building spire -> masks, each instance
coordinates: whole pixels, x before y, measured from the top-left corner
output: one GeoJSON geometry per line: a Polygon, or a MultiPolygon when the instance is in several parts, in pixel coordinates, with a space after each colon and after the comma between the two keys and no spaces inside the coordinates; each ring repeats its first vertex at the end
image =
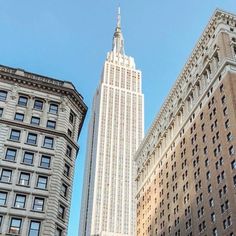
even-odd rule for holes
{"type": "Polygon", "coordinates": [[[113,42],[112,51],[117,53],[124,54],[124,41],[123,36],[121,30],[121,20],[120,7],[118,7],[117,23],[114,35],[113,36],[113,42]]]}

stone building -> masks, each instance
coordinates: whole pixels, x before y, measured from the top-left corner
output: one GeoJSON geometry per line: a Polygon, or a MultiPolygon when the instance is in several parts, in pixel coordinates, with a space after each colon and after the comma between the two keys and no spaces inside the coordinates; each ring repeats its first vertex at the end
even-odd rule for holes
{"type": "Polygon", "coordinates": [[[143,114],[144,100],[141,87],[141,72],[136,67],[133,58],[126,55],[124,51],[124,42],[120,22],[120,13],[119,11],[117,24],[113,38],[112,51],[108,53],[105,61],[99,86],[94,97],[89,127],[88,136],[87,154],[85,167],[83,191],[83,197],[81,207],[79,236],[133,236],[135,232],[135,191],[136,193],[135,176],[136,173],[133,159],[133,155],[137,149],[143,137],[144,131],[144,116],[143,114]]]}
{"type": "Polygon", "coordinates": [[[74,167],[75,161],[79,149],[77,142],[87,109],[82,97],[76,90],[72,83],[58,80],[31,73],[21,70],[4,66],[0,66],[0,235],[56,236],[67,235],[67,230],[71,198],[74,167]]]}
{"type": "Polygon", "coordinates": [[[185,66],[175,83],[157,116],[134,157],[138,167],[136,182],[138,186],[137,197],[137,236],[156,235],[160,236],[169,235],[193,236],[198,235],[217,236],[235,236],[236,228],[236,131],[235,127],[236,121],[236,15],[231,14],[220,10],[216,10],[204,31],[185,66]]]}

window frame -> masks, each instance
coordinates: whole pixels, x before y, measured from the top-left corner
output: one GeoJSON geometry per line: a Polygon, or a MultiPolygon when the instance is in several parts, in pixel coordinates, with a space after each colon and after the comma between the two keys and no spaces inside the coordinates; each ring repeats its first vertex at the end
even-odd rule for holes
{"type": "Polygon", "coordinates": [[[47,190],[48,184],[48,180],[49,180],[48,176],[39,175],[37,179],[36,187],[40,189],[47,190]],[[44,184],[41,180],[40,182],[40,179],[45,179],[46,181],[44,184]],[[42,187],[39,186],[46,186],[42,188],[42,187]]]}
{"type": "Polygon", "coordinates": [[[18,235],[20,235],[21,231],[22,223],[22,219],[17,217],[11,217],[10,223],[9,226],[9,234],[18,235]],[[18,221],[19,221],[19,226],[17,227],[13,226],[13,224],[12,226],[13,220],[18,221]],[[15,230],[14,232],[14,227],[15,229],[16,227],[17,232],[15,230]],[[13,227],[13,232],[10,230],[12,230],[11,227],[12,229],[13,227]]]}
{"type": "Polygon", "coordinates": [[[1,182],[7,183],[11,183],[12,179],[12,175],[13,171],[11,169],[3,168],[1,172],[0,179],[1,182]],[[3,173],[5,172],[9,172],[10,174],[8,180],[9,181],[2,180],[2,178],[6,178],[7,176],[4,175],[3,177],[3,173]]]}
{"type": "Polygon", "coordinates": [[[44,137],[43,146],[44,148],[53,149],[54,145],[54,138],[52,137],[46,136],[44,137]],[[48,142],[49,141],[51,142],[48,142]]]}
{"type": "Polygon", "coordinates": [[[24,172],[20,172],[18,184],[22,186],[29,186],[30,184],[30,176],[31,178],[30,173],[24,172]],[[24,176],[28,176],[28,178],[26,179],[21,177],[24,175],[24,176]],[[24,182],[25,180],[27,184],[24,184],[24,182]]]}
{"type": "Polygon", "coordinates": [[[3,90],[0,90],[0,101],[6,101],[7,99],[8,92],[3,90]]]}
{"type": "Polygon", "coordinates": [[[38,134],[30,132],[29,132],[27,136],[27,138],[26,143],[30,145],[37,145],[38,134]],[[32,138],[33,137],[35,138],[32,138]]]}
{"type": "Polygon", "coordinates": [[[49,111],[48,112],[52,114],[57,115],[58,114],[59,106],[58,104],[54,103],[50,103],[49,106],[49,111]],[[56,108],[56,109],[53,108],[57,107],[56,108]]]}
{"type": "Polygon", "coordinates": [[[8,161],[13,161],[14,162],[16,158],[17,150],[18,149],[11,148],[7,148],[5,155],[5,158],[4,159],[8,161]],[[13,153],[14,151],[14,155],[8,153],[8,152],[12,152],[13,153]],[[11,158],[8,158],[9,157],[11,158]]]}
{"type": "Polygon", "coordinates": [[[32,116],[31,119],[30,124],[32,125],[39,126],[40,124],[40,117],[34,116],[32,116]],[[38,121],[39,122],[33,122],[34,119],[38,121]]]}
{"type": "Polygon", "coordinates": [[[24,209],[26,204],[26,195],[20,194],[16,194],[15,198],[14,205],[15,208],[24,209]],[[22,198],[21,197],[25,200],[21,201],[17,200],[18,197],[22,198]],[[20,206],[15,205],[18,203],[20,204],[19,205],[20,206]],[[21,204],[22,204],[24,205],[20,205],[21,204]]]}
{"type": "Polygon", "coordinates": [[[33,108],[37,110],[42,111],[44,106],[44,101],[40,99],[36,99],[34,100],[34,104],[33,108]]]}
{"type": "Polygon", "coordinates": [[[10,138],[8,138],[12,141],[19,141],[20,139],[21,134],[21,130],[13,129],[12,129],[10,134],[10,138]],[[18,135],[15,135],[16,134],[18,135]]]}
{"type": "Polygon", "coordinates": [[[35,235],[38,236],[40,235],[41,224],[41,221],[35,220],[31,220],[29,225],[28,236],[32,236],[30,235],[35,236],[35,235]],[[38,229],[36,229],[32,228],[32,223],[38,223],[39,226],[38,229]],[[36,231],[37,235],[35,233],[36,231]]]}
{"type": "Polygon", "coordinates": [[[23,122],[24,120],[24,113],[22,113],[16,112],[14,118],[15,121],[18,121],[23,122]],[[20,117],[20,118],[19,119],[19,117],[20,117]]]}
{"type": "Polygon", "coordinates": [[[26,107],[28,103],[28,99],[29,100],[27,96],[20,95],[18,99],[18,103],[16,103],[20,106],[26,107]],[[20,100],[22,99],[22,98],[26,100],[26,102],[20,100]]]}

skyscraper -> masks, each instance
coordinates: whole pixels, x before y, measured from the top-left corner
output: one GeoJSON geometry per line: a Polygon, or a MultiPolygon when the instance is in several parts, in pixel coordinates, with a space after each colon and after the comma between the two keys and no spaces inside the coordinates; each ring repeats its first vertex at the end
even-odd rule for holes
{"type": "Polygon", "coordinates": [[[139,148],[135,157],[137,164],[137,181],[138,185],[137,198],[137,236],[162,236],[167,235],[180,236],[210,235],[215,236],[234,236],[236,231],[236,212],[235,208],[236,200],[235,196],[236,190],[236,131],[235,127],[236,117],[236,15],[219,10],[216,10],[193,51],[182,72],[178,78],[154,122],[139,148]]]}
{"type": "Polygon", "coordinates": [[[87,109],[82,97],[77,91],[72,83],[51,78],[27,72],[23,70],[4,66],[0,66],[0,235],[55,236],[66,236],[68,223],[71,199],[74,168],[77,153],[79,149],[77,142],[87,109]]]}
{"type": "Polygon", "coordinates": [[[119,9],[117,24],[113,38],[112,51],[108,53],[103,69],[99,86],[94,97],[88,135],[87,154],[84,179],[83,194],[80,219],[80,236],[89,236],[134,235],[135,215],[135,168],[133,160],[133,156],[143,137],[144,129],[144,117],[143,113],[144,105],[144,98],[141,89],[141,72],[135,68],[134,58],[125,55],[124,48],[124,42],[120,23],[120,11],[119,9]]]}

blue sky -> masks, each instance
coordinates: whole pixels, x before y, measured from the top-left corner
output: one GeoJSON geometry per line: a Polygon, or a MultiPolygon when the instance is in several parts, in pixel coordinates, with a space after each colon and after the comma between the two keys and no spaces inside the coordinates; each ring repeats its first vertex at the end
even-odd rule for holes
{"type": "MultiPolygon", "coordinates": [[[[180,72],[215,9],[219,8],[236,13],[236,7],[235,0],[200,0],[196,1],[182,0],[168,0],[164,1],[156,0],[131,0],[127,1],[105,0],[86,1],[78,0],[43,0],[39,1],[25,0],[18,1],[9,0],[5,1],[1,0],[0,17],[1,36],[0,41],[0,64],[20,68],[59,79],[72,81],[83,96],[86,103],[90,109],[92,102],[92,98],[99,81],[102,68],[107,51],[111,50],[113,32],[115,27],[117,7],[120,3],[122,16],[122,29],[125,40],[125,53],[134,57],[138,68],[142,70],[143,76],[143,90],[145,97],[145,127],[147,131],[175,80],[180,72]]],[[[68,236],[77,236],[79,220],[84,160],[85,156],[87,128],[90,112],[89,111],[79,141],[81,148],[76,163],[72,203],[68,236]]]]}

